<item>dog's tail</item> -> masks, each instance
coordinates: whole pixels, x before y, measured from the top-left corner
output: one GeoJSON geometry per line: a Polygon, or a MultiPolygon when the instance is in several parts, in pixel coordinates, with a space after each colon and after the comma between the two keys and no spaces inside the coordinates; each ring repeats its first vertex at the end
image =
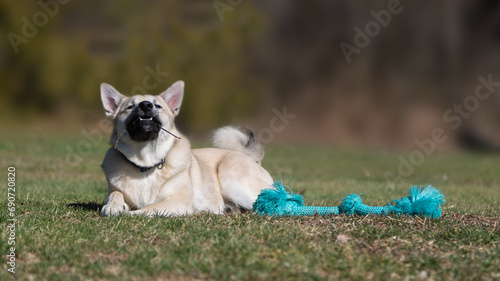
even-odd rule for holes
{"type": "Polygon", "coordinates": [[[225,126],[216,130],[213,137],[213,146],[217,148],[244,152],[250,156],[256,161],[260,163],[264,156],[264,148],[255,135],[252,130],[246,127],[241,127],[237,128],[229,126],[225,126]]]}

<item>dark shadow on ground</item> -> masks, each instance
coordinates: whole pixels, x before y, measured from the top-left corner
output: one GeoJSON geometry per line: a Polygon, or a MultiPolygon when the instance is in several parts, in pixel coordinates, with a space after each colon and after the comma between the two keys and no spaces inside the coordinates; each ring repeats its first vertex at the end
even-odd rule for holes
{"type": "Polygon", "coordinates": [[[80,210],[95,211],[97,212],[101,210],[103,206],[104,205],[96,202],[89,202],[87,203],[73,203],[66,205],[69,207],[80,210]]]}

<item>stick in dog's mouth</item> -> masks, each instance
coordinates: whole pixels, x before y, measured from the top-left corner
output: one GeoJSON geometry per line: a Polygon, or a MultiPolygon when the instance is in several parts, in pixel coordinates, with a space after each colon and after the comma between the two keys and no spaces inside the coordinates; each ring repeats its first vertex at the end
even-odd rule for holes
{"type": "Polygon", "coordinates": [[[169,131],[162,127],[160,128],[177,139],[181,139],[181,138],[175,135],[169,131]]]}
{"type": "Polygon", "coordinates": [[[127,129],[123,130],[119,136],[118,137],[115,143],[114,148],[117,149],[117,146],[120,139],[125,132],[126,130],[127,129]]]}

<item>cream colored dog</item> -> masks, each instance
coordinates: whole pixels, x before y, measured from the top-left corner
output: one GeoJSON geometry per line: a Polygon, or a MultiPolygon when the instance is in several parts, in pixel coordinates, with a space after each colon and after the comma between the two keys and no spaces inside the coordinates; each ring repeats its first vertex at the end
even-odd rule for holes
{"type": "Polygon", "coordinates": [[[174,124],[174,119],[178,114],[183,99],[184,85],[183,81],[178,81],[164,92],[156,96],[140,95],[129,97],[124,96],[108,84],[101,84],[101,96],[107,117],[112,119],[114,124],[110,143],[113,147],[109,149],[102,164],[102,168],[108,181],[108,194],[101,212],[103,216],[118,215],[123,213],[135,215],[164,215],[169,216],[186,215],[204,211],[219,214],[251,208],[261,190],[270,187],[273,181],[268,172],[261,167],[260,163],[264,155],[263,148],[250,129],[238,129],[231,127],[224,127],[216,131],[214,137],[214,148],[192,149],[188,140],[178,132],[174,124]]]}

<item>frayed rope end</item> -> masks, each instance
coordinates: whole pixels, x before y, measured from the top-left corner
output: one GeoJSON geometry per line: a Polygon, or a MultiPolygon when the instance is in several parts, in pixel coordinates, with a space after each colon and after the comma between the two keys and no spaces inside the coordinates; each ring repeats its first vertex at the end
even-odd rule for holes
{"type": "Polygon", "coordinates": [[[272,188],[262,190],[253,206],[253,210],[252,211],[260,215],[280,216],[285,215],[292,215],[293,209],[300,206],[303,206],[303,199],[301,195],[290,193],[288,193],[284,186],[282,182],[275,181],[272,188]]]}
{"type": "Polygon", "coordinates": [[[439,218],[442,212],[441,205],[445,203],[444,195],[437,189],[431,186],[428,186],[422,190],[422,187],[418,186],[413,186],[410,190],[410,196],[399,199],[393,200],[396,205],[390,205],[393,213],[400,214],[414,215],[432,218],[439,218]]]}

